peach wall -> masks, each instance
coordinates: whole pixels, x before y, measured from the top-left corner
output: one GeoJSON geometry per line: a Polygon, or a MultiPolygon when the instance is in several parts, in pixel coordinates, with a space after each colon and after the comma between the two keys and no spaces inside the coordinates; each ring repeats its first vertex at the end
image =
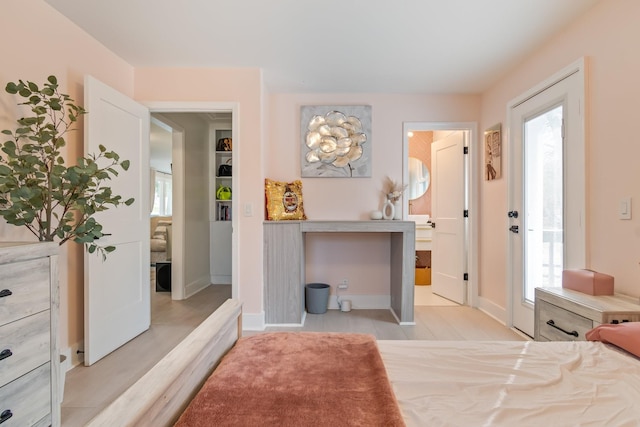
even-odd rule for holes
{"type": "MultiPolygon", "coordinates": [[[[260,69],[176,69],[144,68],[135,70],[77,27],[41,0],[4,0],[0,17],[0,30],[5,42],[0,45],[0,54],[3,59],[0,75],[2,83],[20,78],[41,81],[49,74],[57,74],[62,87],[73,97],[82,100],[83,74],[90,74],[138,101],[231,101],[240,103],[240,154],[244,172],[240,174],[239,206],[253,204],[253,217],[240,216],[239,238],[241,246],[240,296],[246,313],[260,313],[262,309],[262,217],[264,177],[287,180],[299,178],[299,106],[307,104],[367,104],[373,106],[373,177],[357,179],[303,179],[306,211],[311,219],[366,219],[369,211],[380,207],[382,179],[387,175],[398,181],[402,178],[402,121],[480,121],[479,131],[498,123],[506,124],[506,104],[512,99],[581,56],[588,57],[589,69],[588,180],[589,202],[588,250],[591,268],[612,274],[616,277],[616,290],[635,296],[640,296],[640,217],[637,213],[630,222],[618,220],[616,213],[619,199],[630,196],[640,202],[640,170],[637,166],[640,148],[633,140],[639,95],[640,55],[634,41],[640,39],[640,28],[636,24],[640,3],[634,0],[610,0],[600,2],[575,23],[510,72],[482,96],[377,94],[265,94],[260,69]],[[29,16],[29,30],[25,30],[19,16],[29,16]]],[[[480,294],[483,300],[503,310],[506,306],[506,243],[507,213],[506,199],[508,166],[503,164],[503,179],[480,183],[480,294]]],[[[68,243],[61,251],[62,345],[72,345],[82,340],[82,249],[68,243]]],[[[14,98],[2,92],[0,96],[0,128],[10,128],[20,113],[14,98]]],[[[0,224],[0,240],[31,239],[30,235],[18,228],[0,224]]],[[[75,158],[83,150],[79,131],[77,136],[69,138],[68,158],[75,158]]],[[[367,267],[354,260],[354,276],[367,267]]],[[[371,245],[377,253],[385,250],[384,243],[371,245]]],[[[325,280],[336,281],[342,277],[337,273],[325,280]]],[[[504,160],[509,155],[506,142],[504,160]]]]}
{"type": "MultiPolygon", "coordinates": [[[[509,73],[482,96],[482,114],[481,129],[485,129],[499,122],[506,123],[506,106],[509,101],[581,57],[586,57],[588,70],[587,127],[588,256],[590,268],[614,275],[616,291],[640,297],[640,213],[636,212],[631,220],[618,220],[617,215],[618,202],[621,198],[630,196],[640,207],[640,169],[638,165],[640,146],[635,142],[640,92],[640,52],[635,41],[640,40],[640,28],[637,24],[637,18],[640,14],[640,2],[633,0],[608,0],[599,3],[578,20],[509,73]]],[[[503,164],[505,174],[501,180],[481,182],[481,252],[480,296],[501,307],[506,307],[506,272],[504,261],[506,257],[507,200],[507,186],[508,164],[503,164]]],[[[503,160],[508,158],[510,145],[506,142],[503,160]]]]}
{"type": "Polygon", "coordinates": [[[262,286],[263,282],[262,253],[263,246],[262,229],[264,202],[264,178],[262,170],[263,143],[262,138],[262,77],[260,69],[250,68],[226,69],[196,68],[136,68],[135,73],[135,99],[141,102],[173,101],[180,102],[234,102],[239,104],[239,137],[234,142],[234,149],[239,165],[234,171],[238,170],[238,191],[232,196],[241,210],[247,203],[253,206],[253,216],[239,215],[236,229],[241,258],[237,275],[239,298],[243,303],[243,314],[248,315],[259,315],[263,310],[262,286]]]}
{"type": "MultiPolygon", "coordinates": [[[[302,178],[305,213],[311,220],[367,220],[371,210],[381,209],[383,201],[382,187],[385,176],[402,183],[403,122],[478,122],[480,96],[470,95],[338,94],[292,94],[274,93],[269,95],[268,109],[269,113],[267,148],[264,153],[265,177],[278,180],[289,180],[300,179],[300,106],[305,105],[372,105],[372,133],[370,141],[372,145],[372,178],[302,178]]],[[[309,235],[307,239],[307,281],[329,283],[333,288],[345,277],[350,283],[348,294],[384,295],[389,293],[388,238],[377,236],[362,238],[353,235],[335,236],[309,235]]]]}
{"type": "MultiPolygon", "coordinates": [[[[0,69],[0,129],[15,129],[15,120],[23,114],[21,108],[16,106],[17,98],[4,92],[5,83],[21,79],[40,83],[45,81],[47,76],[52,74],[57,76],[61,89],[82,105],[83,96],[84,74],[90,74],[129,96],[133,94],[133,68],[104,47],[41,0],[3,0],[0,15],[0,55],[2,62],[0,69]]],[[[60,308],[60,340],[62,349],[70,346],[74,352],[83,339],[83,248],[75,243],[68,243],[61,247],[59,276],[61,297],[60,308]]],[[[68,137],[65,156],[71,164],[83,151],[83,131],[80,123],[79,131],[68,137]]],[[[33,236],[25,229],[12,226],[0,221],[0,240],[34,240],[33,236]]]]}

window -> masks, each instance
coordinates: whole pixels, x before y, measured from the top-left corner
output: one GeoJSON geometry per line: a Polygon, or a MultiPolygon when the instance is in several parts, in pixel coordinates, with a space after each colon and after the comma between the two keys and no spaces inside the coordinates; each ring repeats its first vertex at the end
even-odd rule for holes
{"type": "Polygon", "coordinates": [[[151,176],[155,183],[154,188],[154,194],[153,205],[151,215],[154,216],[172,216],[172,175],[163,172],[155,171],[156,172],[151,176]]]}

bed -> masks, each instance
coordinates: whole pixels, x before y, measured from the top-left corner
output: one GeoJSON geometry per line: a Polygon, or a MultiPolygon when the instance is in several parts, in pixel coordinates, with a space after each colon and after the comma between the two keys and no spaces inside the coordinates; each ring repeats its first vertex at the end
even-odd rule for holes
{"type": "Polygon", "coordinates": [[[310,333],[272,333],[240,338],[240,303],[229,299],[179,345],[136,383],[90,422],[89,426],[154,426],[175,425],[183,426],[228,425],[387,425],[429,426],[640,425],[640,359],[614,346],[600,342],[535,342],[373,341],[379,352],[371,351],[371,343],[362,334],[323,334],[314,336],[310,333]],[[310,380],[319,374],[332,380],[323,386],[310,380]],[[213,406],[213,412],[194,413],[195,406],[213,406]],[[341,370],[338,361],[350,359],[353,355],[354,363],[341,370]],[[221,410],[218,404],[224,397],[232,402],[221,410]],[[302,357],[290,359],[291,348],[296,348],[302,357]],[[326,364],[328,371],[314,371],[318,364],[326,364]],[[322,343],[311,351],[306,346],[314,341],[322,343]],[[286,404],[276,410],[270,400],[286,404]],[[296,372],[306,373],[303,379],[291,377],[296,372]],[[232,418],[215,419],[224,412],[232,418]],[[333,350],[328,349],[334,340],[338,343],[333,350]],[[356,348],[366,349],[358,354],[356,348]],[[371,417],[372,408],[378,411],[371,417]]]}

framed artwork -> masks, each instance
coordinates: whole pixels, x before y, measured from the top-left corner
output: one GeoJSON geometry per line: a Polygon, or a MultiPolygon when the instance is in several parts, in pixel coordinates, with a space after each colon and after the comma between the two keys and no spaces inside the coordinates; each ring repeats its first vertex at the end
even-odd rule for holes
{"type": "Polygon", "coordinates": [[[328,105],[324,106],[301,106],[300,121],[301,153],[301,176],[306,178],[313,177],[335,177],[344,178],[371,177],[372,128],[372,107],[367,105],[345,106],[328,105]]]}
{"type": "Polygon", "coordinates": [[[501,124],[499,123],[485,130],[484,135],[485,168],[484,174],[485,176],[485,180],[493,180],[501,178],[501,124]]]}

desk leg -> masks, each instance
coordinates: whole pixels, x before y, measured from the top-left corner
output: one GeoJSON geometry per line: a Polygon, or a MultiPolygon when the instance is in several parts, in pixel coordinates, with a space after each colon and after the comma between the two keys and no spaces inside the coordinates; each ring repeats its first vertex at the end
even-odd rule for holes
{"type": "Polygon", "coordinates": [[[391,245],[390,286],[391,308],[401,324],[414,324],[414,293],[415,271],[415,232],[406,232],[404,233],[391,233],[391,245]]]}

